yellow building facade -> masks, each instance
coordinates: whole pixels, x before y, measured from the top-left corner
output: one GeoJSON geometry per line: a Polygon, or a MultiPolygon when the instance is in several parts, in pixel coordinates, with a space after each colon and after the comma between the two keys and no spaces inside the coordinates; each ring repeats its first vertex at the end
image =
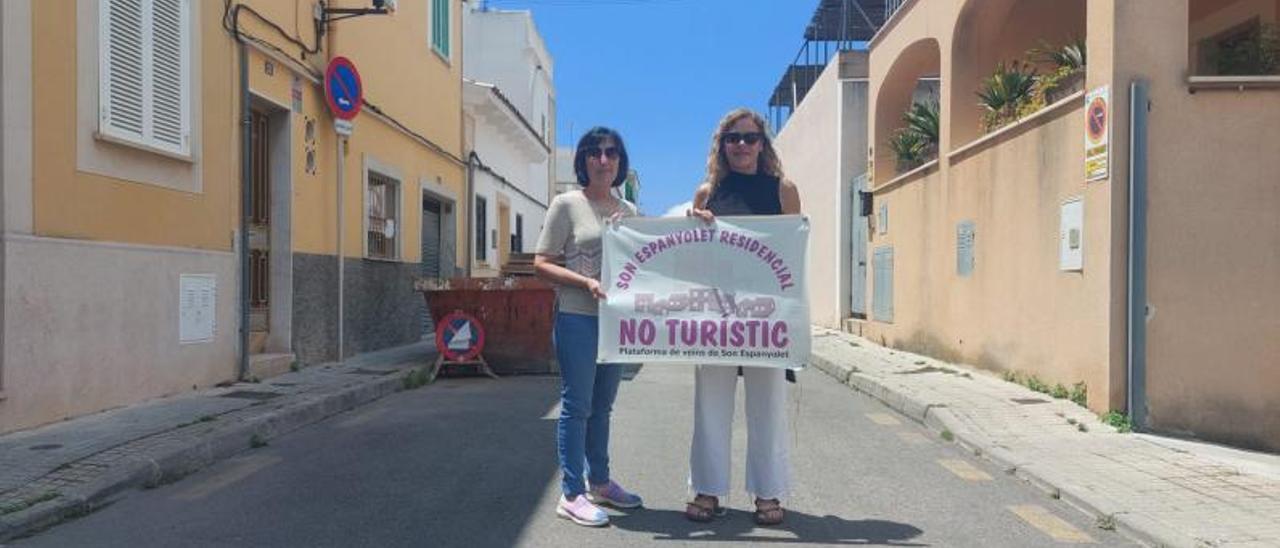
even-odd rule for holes
{"type": "MultiPolygon", "coordinates": [[[[144,400],[339,357],[419,341],[428,327],[421,295],[412,291],[415,277],[451,276],[461,268],[467,206],[461,120],[461,0],[404,1],[397,11],[319,24],[314,2],[158,0],[15,0],[0,4],[0,38],[4,45],[1,160],[3,172],[3,324],[0,357],[0,431],[10,431],[144,400]],[[360,71],[365,103],[345,144],[341,144],[322,88],[325,66],[336,55],[350,59],[360,71]]],[[[327,3],[331,9],[367,8],[368,3],[353,0],[327,3]]]]}

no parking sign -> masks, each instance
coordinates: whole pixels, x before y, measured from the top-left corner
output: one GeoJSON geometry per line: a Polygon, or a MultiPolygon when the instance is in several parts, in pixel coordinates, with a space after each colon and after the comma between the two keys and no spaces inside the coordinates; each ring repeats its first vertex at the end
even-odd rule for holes
{"type": "Polygon", "coordinates": [[[335,129],[340,135],[349,136],[353,130],[351,121],[360,111],[363,103],[362,84],[359,74],[354,65],[349,59],[339,56],[331,60],[325,72],[324,86],[326,103],[335,119],[335,129]]]}
{"type": "Polygon", "coordinates": [[[1086,129],[1085,142],[1085,165],[1086,181],[1095,181],[1105,179],[1109,176],[1109,140],[1111,124],[1111,112],[1109,106],[1109,86],[1102,86],[1091,91],[1085,98],[1086,129]]]}
{"type": "Polygon", "coordinates": [[[436,328],[436,346],[441,355],[446,359],[453,362],[464,362],[474,360],[480,355],[483,349],[485,340],[485,332],[482,324],[475,317],[460,311],[455,311],[442,318],[436,328]]]}

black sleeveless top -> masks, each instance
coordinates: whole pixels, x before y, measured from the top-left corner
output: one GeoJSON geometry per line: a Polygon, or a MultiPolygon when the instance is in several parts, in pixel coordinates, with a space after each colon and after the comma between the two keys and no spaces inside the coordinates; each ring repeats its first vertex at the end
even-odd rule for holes
{"type": "MultiPolygon", "coordinates": [[[[780,178],[764,174],[749,175],[731,171],[716,187],[705,207],[717,216],[752,215],[775,215],[782,214],[780,195],[780,178]]],[[[787,369],[784,374],[787,381],[794,383],[796,379],[794,371],[787,369]]],[[[739,366],[738,373],[742,376],[742,370],[739,366]]]]}
{"type": "Polygon", "coordinates": [[[731,171],[716,187],[705,207],[717,216],[750,215],[777,215],[782,213],[780,197],[780,181],[778,177],[762,174],[749,175],[731,171]]]}

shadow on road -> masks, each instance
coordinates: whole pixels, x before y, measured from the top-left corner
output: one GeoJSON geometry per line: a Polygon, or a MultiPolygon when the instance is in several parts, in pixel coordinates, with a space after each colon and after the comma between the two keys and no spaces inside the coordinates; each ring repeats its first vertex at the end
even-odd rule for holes
{"type": "Polygon", "coordinates": [[[685,518],[683,512],[670,510],[651,510],[641,509],[619,516],[614,516],[611,522],[613,526],[623,530],[653,534],[653,540],[668,540],[746,543],[789,543],[858,545],[929,546],[925,544],[908,542],[924,533],[921,529],[908,524],[882,520],[849,520],[833,515],[817,516],[787,509],[786,520],[782,525],[768,528],[767,531],[783,531],[791,533],[791,537],[763,534],[766,530],[756,525],[750,512],[739,510],[733,510],[709,523],[694,523],[685,518]]]}

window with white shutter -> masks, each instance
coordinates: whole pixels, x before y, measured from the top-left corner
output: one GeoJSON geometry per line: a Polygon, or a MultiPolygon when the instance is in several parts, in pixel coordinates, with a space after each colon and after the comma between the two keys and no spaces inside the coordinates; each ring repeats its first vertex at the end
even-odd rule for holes
{"type": "Polygon", "coordinates": [[[190,18],[191,0],[100,0],[100,75],[99,130],[103,135],[186,156],[190,154],[190,93],[191,39],[190,18]]]}

